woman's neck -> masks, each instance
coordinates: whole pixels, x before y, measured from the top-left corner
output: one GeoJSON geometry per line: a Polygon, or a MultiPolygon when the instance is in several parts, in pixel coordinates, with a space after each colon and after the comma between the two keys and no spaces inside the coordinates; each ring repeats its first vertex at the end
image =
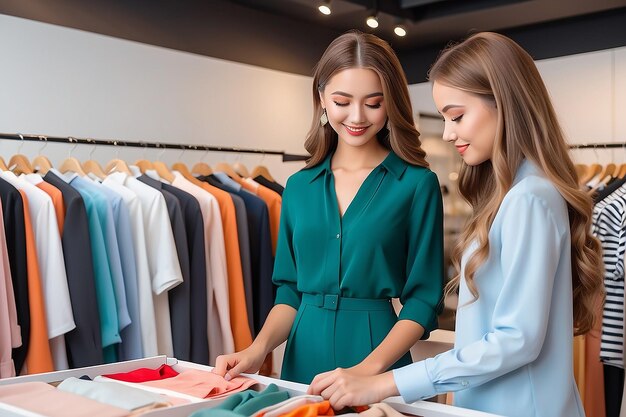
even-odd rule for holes
{"type": "Polygon", "coordinates": [[[340,141],[332,158],[331,165],[331,169],[344,169],[348,171],[354,171],[367,168],[372,169],[379,165],[385,159],[390,150],[382,146],[377,140],[373,140],[364,146],[357,147],[346,145],[340,141]]]}

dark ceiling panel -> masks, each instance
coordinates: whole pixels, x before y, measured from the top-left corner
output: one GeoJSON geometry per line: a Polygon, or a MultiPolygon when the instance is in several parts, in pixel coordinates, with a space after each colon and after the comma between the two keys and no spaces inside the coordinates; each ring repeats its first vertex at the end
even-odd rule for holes
{"type": "Polygon", "coordinates": [[[333,29],[256,10],[227,1],[218,0],[206,1],[130,0],[123,1],[101,0],[84,1],[80,0],[0,0],[0,13],[54,24],[159,46],[293,73],[310,75],[314,64],[319,58],[326,47],[340,32],[333,29]]]}
{"type": "Polygon", "coordinates": [[[567,0],[428,0],[432,4],[402,9],[402,0],[381,0],[380,27],[374,31],[363,24],[374,2],[370,0],[332,0],[333,14],[325,17],[317,9],[317,0],[187,0],[176,2],[165,0],[27,0],[0,0],[0,13],[21,17],[164,47],[298,74],[311,75],[314,66],[328,44],[338,35],[350,29],[357,29],[373,33],[388,41],[397,52],[411,83],[424,81],[427,70],[442,48],[451,40],[459,40],[474,31],[489,30],[507,34],[517,40],[537,58],[545,58],[626,45],[626,0],[597,0],[585,2],[567,0]],[[409,33],[404,39],[393,36],[393,25],[403,21],[409,33]],[[415,17],[419,11],[421,18],[413,22],[397,18],[407,13],[415,17]],[[435,16],[438,9],[457,10],[456,14],[435,16]]]}

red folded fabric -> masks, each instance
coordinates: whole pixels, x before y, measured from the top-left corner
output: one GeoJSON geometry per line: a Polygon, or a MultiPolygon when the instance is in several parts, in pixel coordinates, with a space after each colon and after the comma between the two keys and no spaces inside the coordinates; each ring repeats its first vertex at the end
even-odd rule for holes
{"type": "Polygon", "coordinates": [[[165,364],[156,369],[141,368],[125,373],[120,373],[103,375],[105,377],[121,381],[138,383],[143,382],[167,379],[179,375],[179,373],[170,366],[165,364]]]}

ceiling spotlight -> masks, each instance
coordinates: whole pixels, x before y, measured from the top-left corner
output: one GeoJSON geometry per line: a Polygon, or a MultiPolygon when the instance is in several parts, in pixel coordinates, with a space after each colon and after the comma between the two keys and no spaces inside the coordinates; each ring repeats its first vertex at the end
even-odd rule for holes
{"type": "Polygon", "coordinates": [[[330,5],[330,1],[326,0],[327,1],[323,1],[318,7],[318,9],[322,14],[326,15],[330,15],[332,11],[331,10],[330,5]]]}
{"type": "Polygon", "coordinates": [[[400,25],[398,25],[394,28],[394,32],[397,36],[402,37],[406,36],[406,32],[407,33],[404,27],[400,25]]]}
{"type": "Polygon", "coordinates": [[[366,23],[369,27],[374,28],[374,29],[378,27],[379,23],[378,24],[377,16],[374,15],[367,18],[366,23]]]}

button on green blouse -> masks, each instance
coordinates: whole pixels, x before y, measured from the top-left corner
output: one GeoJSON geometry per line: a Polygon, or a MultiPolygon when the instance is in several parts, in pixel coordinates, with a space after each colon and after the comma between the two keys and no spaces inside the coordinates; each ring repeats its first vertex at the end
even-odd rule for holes
{"type": "MultiPolygon", "coordinates": [[[[443,274],[443,214],[441,193],[436,175],[429,169],[408,164],[391,151],[383,162],[370,173],[342,217],[338,208],[333,174],[330,167],[332,154],[317,166],[300,171],[289,178],[283,195],[281,220],[273,279],[277,287],[276,304],[288,304],[298,311],[286,346],[281,378],[309,384],[316,374],[340,367],[350,367],[360,362],[380,344],[398,319],[414,320],[426,329],[423,339],[436,327],[439,302],[442,296],[443,274]],[[398,317],[393,313],[390,298],[399,298],[403,305],[398,317]]],[[[410,364],[409,353],[390,368],[410,364]]]]}

